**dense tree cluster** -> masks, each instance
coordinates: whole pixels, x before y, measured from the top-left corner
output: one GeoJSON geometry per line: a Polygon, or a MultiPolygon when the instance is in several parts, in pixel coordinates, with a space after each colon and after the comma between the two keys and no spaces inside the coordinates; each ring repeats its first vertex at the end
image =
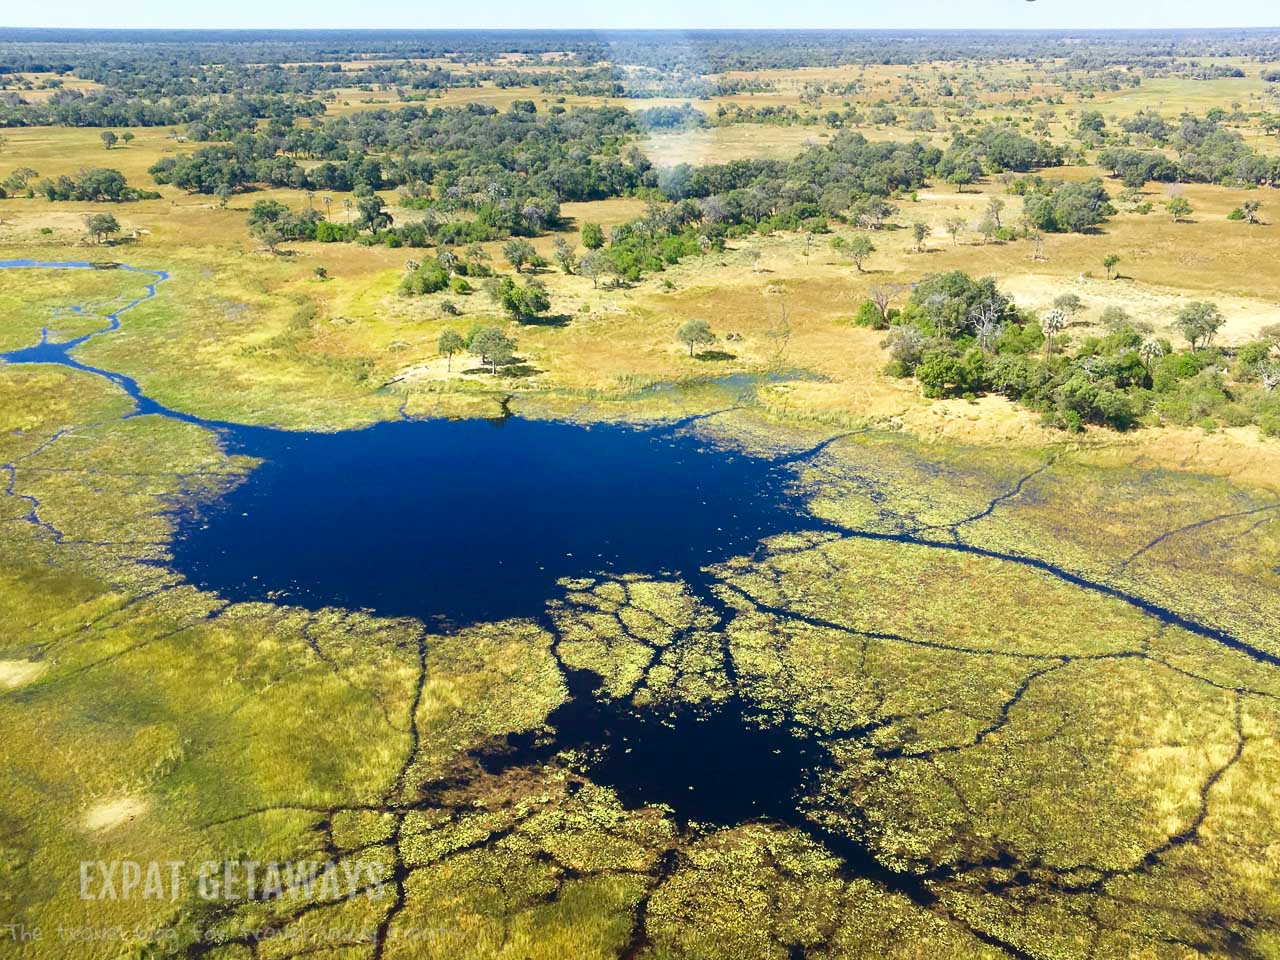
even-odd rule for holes
{"type": "Polygon", "coordinates": [[[21,177],[22,182],[36,195],[42,195],[52,201],[122,202],[158,198],[158,193],[140,190],[129,186],[124,175],[117,170],[108,168],[84,169],[74,176],[62,175],[55,178],[44,178],[32,185],[29,176],[21,177]]]}
{"type": "Polygon", "coordinates": [[[1167,338],[1154,337],[1149,326],[1112,307],[1103,317],[1108,332],[1073,343],[1065,330],[1084,305],[1073,295],[1065,295],[1040,316],[1018,309],[990,278],[975,279],[959,271],[924,277],[903,309],[883,312],[870,301],[859,314],[872,319],[884,316],[892,326],[884,343],[891,355],[890,374],[916,377],[927,397],[972,396],[995,391],[1039,411],[1047,424],[1078,431],[1088,424],[1128,430],[1148,418],[1183,424],[1259,424],[1269,433],[1280,434],[1280,332],[1230,352],[1216,348],[1213,341],[1225,318],[1214,304],[1199,302],[1185,304],[1173,323],[1191,347],[1177,351],[1167,338]]]}
{"type": "Polygon", "coordinates": [[[88,92],[61,88],[44,102],[30,103],[12,98],[0,98],[0,126],[55,125],[77,127],[143,127],[192,125],[195,139],[225,139],[236,133],[253,130],[261,119],[273,119],[291,124],[294,119],[321,116],[326,109],[321,102],[266,95],[190,96],[166,96],[144,98],[116,89],[88,92]]]}
{"type": "Polygon", "coordinates": [[[1184,177],[1179,165],[1162,154],[1154,151],[1143,151],[1125,148],[1114,147],[1102,150],[1098,156],[1098,164],[1123,182],[1126,187],[1138,188],[1150,181],[1167,182],[1176,182],[1184,177]]]}
{"type": "Polygon", "coordinates": [[[1047,232],[1088,232],[1116,212],[1100,179],[1094,178],[1081,182],[1060,181],[1031,176],[1018,179],[1011,184],[1010,191],[1023,197],[1023,217],[1027,228],[1047,232]]]}
{"type": "MultiPolygon", "coordinates": [[[[1014,128],[1005,124],[986,124],[971,134],[958,133],[937,165],[938,175],[954,183],[956,174],[976,170],[975,179],[984,173],[1027,172],[1036,168],[1060,165],[1063,159],[1063,150],[1045,140],[1035,140],[1020,133],[1014,128]]],[[[973,182],[969,179],[962,182],[973,182]]]]}
{"type": "Polygon", "coordinates": [[[504,113],[478,104],[460,108],[406,108],[396,111],[368,111],[313,126],[268,130],[158,161],[150,170],[156,181],[207,194],[240,190],[259,184],[320,191],[363,191],[402,187],[406,205],[424,211],[421,223],[400,241],[414,246],[432,242],[459,244],[519,235],[534,235],[558,223],[560,201],[602,199],[634,190],[643,184],[650,167],[641,153],[623,144],[640,130],[630,113],[615,108],[584,109],[540,115],[529,101],[518,101],[504,113]],[[322,161],[307,170],[297,158],[322,161]]]}
{"type": "Polygon", "coordinates": [[[873,142],[857,132],[843,131],[826,144],[811,146],[792,160],[742,160],[700,167],[681,165],[661,172],[656,185],[669,200],[699,199],[702,220],[725,227],[740,224],[782,229],[795,228],[809,222],[824,223],[830,218],[850,211],[872,199],[882,200],[897,193],[919,189],[934,170],[943,152],[920,141],[907,143],[873,142]]]}
{"type": "Polygon", "coordinates": [[[1178,181],[1233,184],[1274,185],[1280,180],[1280,160],[1263,155],[1246,143],[1240,134],[1220,125],[1221,110],[1217,113],[1201,118],[1185,114],[1176,128],[1154,113],[1140,113],[1122,123],[1127,132],[1149,138],[1152,142],[1172,148],[1178,155],[1175,161],[1162,153],[1115,145],[1106,148],[1099,154],[1099,163],[1130,187],[1139,187],[1149,181],[1174,182],[1178,181]]]}

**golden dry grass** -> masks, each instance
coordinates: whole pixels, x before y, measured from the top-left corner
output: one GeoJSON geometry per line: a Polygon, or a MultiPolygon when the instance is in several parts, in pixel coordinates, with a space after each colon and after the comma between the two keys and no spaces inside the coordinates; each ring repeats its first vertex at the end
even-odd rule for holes
{"type": "MultiPolygon", "coordinates": [[[[1179,305],[1192,298],[1216,300],[1228,318],[1221,340],[1239,344],[1280,318],[1280,275],[1271,268],[1272,224],[1252,227],[1226,219],[1232,209],[1258,193],[1200,184],[1182,189],[1195,210],[1191,223],[1172,224],[1155,184],[1145,191],[1157,207],[1149,216],[1121,212],[1094,235],[1050,235],[1039,261],[1025,242],[983,244],[974,229],[990,196],[1006,199],[1005,221],[1016,224],[1021,202],[992,181],[961,192],[938,184],[899,204],[898,225],[922,220],[933,228],[924,253],[914,252],[909,229],[886,229],[872,235],[877,249],[863,275],[831,254],[827,238],[783,235],[735,240],[724,254],[692,259],[624,290],[594,289],[588,279],[542,271],[564,325],[513,328],[530,375],[514,385],[537,392],[621,396],[650,381],[713,377],[773,364],[809,370],[821,380],[775,384],[760,390],[759,401],[779,416],[835,423],[876,422],[926,434],[999,443],[1042,443],[1051,438],[1028,413],[998,400],[925,402],[911,384],[881,377],[880,335],[847,323],[873,282],[912,283],[925,273],[955,269],[995,277],[1022,305],[1041,310],[1062,292],[1076,292],[1088,305],[1072,336],[1093,332],[1103,308],[1117,305],[1164,333],[1179,305]],[[718,361],[691,359],[674,338],[674,329],[689,318],[707,319],[719,334],[737,334],[718,361]],[[792,328],[783,356],[770,333],[785,308],[792,328]],[[1107,281],[1100,261],[1108,252],[1121,255],[1121,280],[1107,281]],[[944,232],[946,219],[958,216],[967,224],[957,244],[944,232]]],[[[325,402],[272,410],[272,384],[306,392],[318,371],[356,359],[373,364],[365,391],[389,382],[414,392],[502,390],[463,359],[450,368],[434,352],[441,329],[503,320],[481,292],[406,300],[394,292],[405,263],[424,252],[338,244],[293,244],[287,257],[272,258],[248,237],[243,220],[253,201],[275,198],[299,210],[311,202],[298,190],[266,190],[234,197],[224,210],[212,199],[164,187],[162,199],[112,207],[127,233],[138,230],[138,242],[101,251],[83,240],[83,217],[101,205],[12,199],[0,202],[0,249],[4,256],[114,257],[175,270],[174,298],[183,284],[198,284],[201,294],[174,313],[176,341],[197,335],[202,346],[183,355],[194,367],[186,389],[216,410],[229,378],[263,392],[254,415],[277,422],[361,422],[387,414],[397,402],[339,392],[345,413],[325,402]],[[313,304],[317,314],[292,361],[243,355],[280,337],[299,303],[313,304]],[[250,305],[252,322],[231,324],[217,315],[235,302],[250,305]],[[445,298],[463,308],[462,318],[445,319],[439,309],[445,298]],[[321,284],[311,274],[321,265],[333,278],[321,284]]],[[[131,146],[104,150],[95,129],[33,128],[10,131],[3,162],[57,176],[97,164],[118,167],[138,186],[151,187],[146,168],[163,156],[199,147],[178,142],[167,129],[140,129],[131,146]]],[[[777,90],[723,102],[797,104],[806,83],[862,83],[857,97],[823,97],[822,108],[892,96],[905,80],[925,90],[943,73],[988,86],[1025,76],[1025,63],[850,67],[767,73],[777,90]]],[[[722,161],[735,156],[784,156],[830,134],[823,126],[743,125],[651,137],[646,146],[660,163],[722,161]]],[[[1141,108],[1198,109],[1241,91],[1256,96],[1259,80],[1242,81],[1146,80],[1140,88],[1098,97],[1096,105],[1116,116],[1141,108]]],[[[588,221],[610,228],[642,213],[641,200],[564,204],[569,240],[588,221]]],[[[1215,470],[1237,462],[1256,480],[1258,451],[1270,449],[1248,430],[1213,436],[1215,470]]],[[[520,97],[549,102],[536,88],[447,90],[442,103],[480,101],[503,106],[520,97]]],[[[1056,110],[1055,137],[1062,138],[1080,101],[1073,96],[1056,110]]],[[[903,125],[862,131],[869,136],[902,139],[918,136],[903,125]]],[[[1100,174],[1096,168],[1072,166],[1046,172],[1072,180],[1100,174]]],[[[1140,441],[1097,437],[1096,442],[1150,445],[1159,434],[1143,433],[1140,441]]],[[[1000,97],[978,107],[981,119],[1001,115],[1000,97]]],[[[611,101],[638,109],[684,99],[611,101]]],[[[332,216],[341,222],[343,195],[332,194],[332,216]]],[[[552,236],[534,241],[541,254],[551,256],[552,236]]],[[[167,398],[180,404],[183,390],[175,380],[167,398]]],[[[413,220],[415,212],[392,206],[399,221],[413,220]]],[[[501,268],[501,243],[485,245],[501,268]]],[[[395,94],[357,91],[368,101],[395,94]]],[[[128,364],[118,347],[102,354],[128,364]]],[[[716,101],[697,101],[697,109],[714,110],[716,101]]],[[[570,104],[603,101],[569,97],[570,104]]]]}

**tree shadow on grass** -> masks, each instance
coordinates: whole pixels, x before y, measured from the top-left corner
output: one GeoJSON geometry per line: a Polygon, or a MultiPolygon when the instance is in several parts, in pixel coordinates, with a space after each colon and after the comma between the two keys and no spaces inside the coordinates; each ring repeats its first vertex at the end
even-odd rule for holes
{"type": "MultiPolygon", "coordinates": [[[[505,364],[499,364],[496,377],[510,379],[532,376],[545,372],[522,359],[505,364]]],[[[491,366],[486,363],[459,370],[460,374],[468,376],[481,376],[493,378],[495,375],[491,366]]]]}
{"type": "Polygon", "coordinates": [[[726,351],[717,349],[702,350],[694,355],[696,360],[703,361],[724,361],[736,359],[736,355],[730,353],[726,351]]]}
{"type": "Polygon", "coordinates": [[[529,363],[525,361],[518,361],[499,367],[498,376],[501,378],[520,378],[533,376],[542,373],[542,370],[533,366],[529,363]]]}
{"type": "Polygon", "coordinates": [[[557,315],[533,316],[523,318],[520,322],[522,326],[545,327],[551,327],[558,328],[567,326],[572,318],[566,314],[555,314],[557,315]]]}

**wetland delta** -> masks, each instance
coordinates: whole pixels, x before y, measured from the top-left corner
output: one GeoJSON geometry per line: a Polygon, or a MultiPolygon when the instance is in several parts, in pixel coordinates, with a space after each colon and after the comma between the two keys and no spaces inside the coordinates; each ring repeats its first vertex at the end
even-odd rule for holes
{"type": "MultiPolygon", "coordinates": [[[[510,395],[495,415],[452,418],[401,416],[358,429],[302,431],[208,419],[151,400],[139,377],[103,366],[98,353],[166,290],[164,274],[72,269],[82,299],[30,326],[0,368],[5,403],[3,523],[4,718],[12,793],[51,813],[40,838],[0,818],[3,877],[27,891],[26,915],[50,918],[74,907],[91,919],[185,931],[163,944],[133,945],[138,956],[282,957],[302,956],[920,957],[1038,957],[1160,955],[1270,956],[1274,950],[1277,748],[1280,706],[1275,495],[1076,446],[995,450],[885,430],[777,423],[744,392],[725,405],[628,418],[552,415],[537,399],[510,395]],[[75,862],[125,854],[186,860],[311,858],[381,871],[386,894],[306,902],[266,895],[230,903],[77,900],[75,862]],[[328,944],[333,927],[361,932],[328,944]]],[[[7,264],[0,278],[50,273],[55,264],[7,264]]]]}

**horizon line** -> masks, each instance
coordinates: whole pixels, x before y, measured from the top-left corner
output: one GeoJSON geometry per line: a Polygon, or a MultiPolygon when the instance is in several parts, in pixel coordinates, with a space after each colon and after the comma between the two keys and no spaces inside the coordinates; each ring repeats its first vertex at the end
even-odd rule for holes
{"type": "Polygon", "coordinates": [[[675,27],[623,26],[599,27],[561,26],[511,27],[476,26],[440,27],[401,27],[397,26],[361,27],[332,26],[316,27],[244,26],[127,26],[113,27],[85,26],[0,26],[0,33],[37,31],[55,33],[91,32],[95,34],[130,33],[269,33],[322,34],[339,32],[353,34],[399,33],[408,34],[492,33],[497,34],[574,33],[589,34],[628,33],[682,34],[748,33],[802,33],[819,31],[854,34],[898,33],[919,35],[942,34],[967,34],[996,32],[1049,34],[1062,33],[1136,33],[1163,34],[1188,32],[1215,33],[1239,31],[1280,32],[1280,23],[1272,24],[1243,24],[1223,26],[1189,25],[1152,27],[1148,26],[1024,26],[1010,25],[975,27],[935,27],[925,28],[906,26],[869,27],[848,27],[815,25],[778,27],[768,26],[675,27]]]}

